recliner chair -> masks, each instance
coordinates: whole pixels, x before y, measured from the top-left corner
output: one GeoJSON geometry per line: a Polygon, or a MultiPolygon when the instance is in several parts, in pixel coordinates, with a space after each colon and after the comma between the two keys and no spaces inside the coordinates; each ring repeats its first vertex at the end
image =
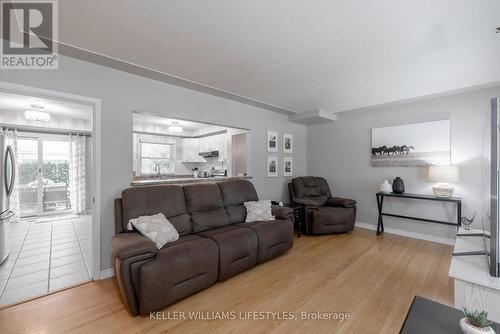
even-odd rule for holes
{"type": "Polygon", "coordinates": [[[348,232],[353,230],[356,217],[356,201],[351,199],[336,197],[333,198],[327,181],[321,177],[307,176],[292,179],[288,186],[291,202],[300,205],[304,207],[305,229],[304,233],[316,235],[348,232]]]}

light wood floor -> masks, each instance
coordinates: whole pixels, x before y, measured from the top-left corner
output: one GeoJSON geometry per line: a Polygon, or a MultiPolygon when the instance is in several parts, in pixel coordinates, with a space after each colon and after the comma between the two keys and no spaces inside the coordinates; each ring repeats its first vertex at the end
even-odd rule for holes
{"type": "Polygon", "coordinates": [[[354,333],[398,333],[414,295],[420,295],[447,304],[452,305],[452,281],[448,276],[452,250],[450,246],[387,234],[377,238],[374,231],[356,229],[352,234],[296,238],[294,247],[287,254],[239,275],[223,283],[219,283],[164,310],[166,316],[175,311],[193,312],[198,311],[206,312],[227,311],[244,312],[261,311],[296,312],[349,312],[352,319],[341,322],[332,320],[226,320],[153,320],[148,317],[131,317],[122,305],[115,281],[111,279],[94,282],[5,309],[0,311],[0,333],[140,333],[144,332],[201,333],[354,333]]]}

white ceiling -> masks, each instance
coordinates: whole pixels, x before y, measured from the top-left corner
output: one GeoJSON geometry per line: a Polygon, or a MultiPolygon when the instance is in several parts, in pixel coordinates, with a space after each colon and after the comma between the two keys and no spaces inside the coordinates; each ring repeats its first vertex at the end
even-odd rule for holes
{"type": "Polygon", "coordinates": [[[179,0],[159,1],[74,0],[59,2],[59,34],[62,42],[146,67],[297,112],[318,109],[337,112],[446,92],[500,81],[500,34],[495,34],[495,28],[500,25],[500,1],[492,0],[378,0],[321,0],[309,1],[287,0],[217,0],[211,1],[179,0]]]}
{"type": "MultiPolygon", "coordinates": [[[[152,115],[137,113],[133,113],[133,122],[135,126],[137,124],[145,126],[151,125],[156,126],[163,126],[167,127],[171,125],[177,125],[182,126],[184,130],[193,131],[202,129],[207,128],[208,124],[182,120],[162,117],[152,115]]],[[[220,130],[226,129],[221,127],[220,130]]]]}
{"type": "Polygon", "coordinates": [[[67,101],[62,101],[36,97],[5,92],[0,92],[0,110],[11,112],[23,113],[27,110],[36,110],[31,107],[32,104],[43,107],[43,111],[60,118],[84,120],[90,122],[93,108],[89,105],[75,103],[67,101]]]}

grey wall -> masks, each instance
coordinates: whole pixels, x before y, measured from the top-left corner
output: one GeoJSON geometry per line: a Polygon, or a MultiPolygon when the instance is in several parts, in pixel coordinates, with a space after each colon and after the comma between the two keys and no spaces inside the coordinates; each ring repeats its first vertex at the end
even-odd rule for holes
{"type": "Polygon", "coordinates": [[[306,127],[288,122],[286,116],[236,102],[160,82],[63,56],[60,56],[59,70],[20,70],[0,71],[0,80],[25,85],[102,99],[101,124],[102,132],[101,155],[102,166],[101,175],[102,188],[101,237],[101,269],[111,268],[111,249],[110,240],[114,233],[113,220],[113,199],[119,196],[122,190],[129,186],[132,176],[132,111],[150,112],[161,116],[178,118],[251,129],[249,144],[251,151],[251,173],[260,198],[284,200],[287,196],[286,185],[288,177],[266,178],[266,133],[267,129],[278,131],[281,137],[283,132],[294,134],[294,166],[296,174],[306,174],[306,127]]]}
{"type": "MultiPolygon", "coordinates": [[[[395,176],[401,176],[404,180],[408,192],[419,192],[432,193],[432,185],[427,180],[427,168],[422,167],[406,168],[396,168],[370,167],[370,154],[371,128],[434,120],[451,119],[452,163],[460,166],[460,183],[456,188],[456,195],[462,196],[464,201],[464,213],[468,214],[475,210],[479,211],[478,217],[484,217],[485,213],[481,212],[481,187],[482,169],[481,165],[482,135],[485,117],[489,115],[491,97],[500,95],[500,86],[489,89],[418,102],[409,103],[363,111],[348,112],[339,114],[338,122],[309,126],[307,132],[307,149],[308,163],[307,170],[310,175],[320,175],[327,178],[336,195],[350,197],[359,201],[358,221],[375,225],[377,221],[377,212],[375,194],[381,182],[387,178],[391,183],[395,176]]],[[[444,219],[455,219],[455,211],[453,206],[430,202],[424,203],[416,201],[409,202],[391,199],[386,201],[387,211],[444,219]]],[[[413,221],[390,219],[386,217],[386,227],[395,228],[441,238],[453,239],[456,233],[452,227],[413,221]]]]}

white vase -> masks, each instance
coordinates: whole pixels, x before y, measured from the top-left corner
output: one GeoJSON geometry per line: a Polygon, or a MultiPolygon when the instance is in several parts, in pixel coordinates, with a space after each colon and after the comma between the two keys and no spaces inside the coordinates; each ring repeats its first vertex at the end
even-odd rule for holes
{"type": "Polygon", "coordinates": [[[490,327],[484,327],[482,328],[476,327],[469,323],[469,322],[466,317],[465,317],[460,320],[459,324],[461,329],[464,334],[495,334],[495,331],[490,327]]]}
{"type": "Polygon", "coordinates": [[[388,180],[384,180],[384,181],[380,186],[380,188],[379,188],[381,192],[388,192],[388,193],[392,192],[392,187],[390,183],[389,184],[388,180]]]}

